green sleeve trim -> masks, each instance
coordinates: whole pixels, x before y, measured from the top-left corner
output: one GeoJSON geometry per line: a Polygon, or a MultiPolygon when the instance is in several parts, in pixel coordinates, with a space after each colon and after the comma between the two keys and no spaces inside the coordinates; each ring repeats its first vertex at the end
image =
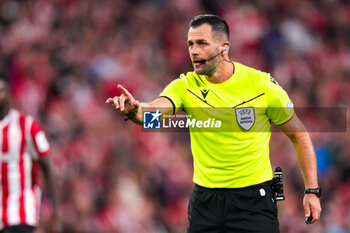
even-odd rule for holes
{"type": "Polygon", "coordinates": [[[280,126],[290,121],[293,117],[295,113],[296,112],[293,112],[292,116],[286,121],[283,123],[276,125],[279,126],[280,126]]]}
{"type": "Polygon", "coordinates": [[[159,98],[164,98],[168,99],[171,103],[173,107],[173,114],[171,115],[174,115],[176,110],[175,104],[174,103],[169,97],[165,96],[159,96],[159,98]]]}

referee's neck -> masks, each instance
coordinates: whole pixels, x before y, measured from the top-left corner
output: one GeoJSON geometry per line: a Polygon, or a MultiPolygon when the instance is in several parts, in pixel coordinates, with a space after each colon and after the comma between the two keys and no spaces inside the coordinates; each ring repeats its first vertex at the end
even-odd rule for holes
{"type": "Polygon", "coordinates": [[[225,82],[227,80],[234,74],[235,70],[233,63],[226,61],[221,61],[221,62],[218,68],[214,74],[210,76],[205,76],[208,81],[214,84],[225,82]]]}

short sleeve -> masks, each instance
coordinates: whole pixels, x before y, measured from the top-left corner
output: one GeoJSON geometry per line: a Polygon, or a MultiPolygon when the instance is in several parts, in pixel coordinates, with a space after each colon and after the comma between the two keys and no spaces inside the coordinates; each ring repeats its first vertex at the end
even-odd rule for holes
{"type": "Polygon", "coordinates": [[[33,143],[34,149],[35,154],[36,152],[36,156],[34,157],[43,157],[49,154],[50,150],[50,147],[47,139],[43,131],[38,123],[34,120],[31,126],[30,131],[30,135],[33,143]]]}
{"type": "Polygon", "coordinates": [[[283,89],[276,81],[273,77],[268,74],[267,79],[266,77],[265,89],[267,104],[267,115],[270,120],[275,124],[277,125],[281,125],[285,123],[291,119],[294,114],[294,111],[293,104],[288,95],[283,89]]]}
{"type": "Polygon", "coordinates": [[[164,97],[168,99],[172,102],[174,109],[174,110],[173,114],[177,113],[179,109],[183,109],[183,105],[182,90],[186,88],[183,87],[184,80],[181,75],[179,78],[173,81],[166,86],[164,90],[160,93],[159,97],[164,97]]]}

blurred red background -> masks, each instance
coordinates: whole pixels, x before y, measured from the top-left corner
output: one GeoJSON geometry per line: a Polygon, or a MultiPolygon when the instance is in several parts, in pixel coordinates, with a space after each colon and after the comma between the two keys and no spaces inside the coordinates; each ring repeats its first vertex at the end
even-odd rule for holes
{"type": "MultiPolygon", "coordinates": [[[[350,95],[350,0],[315,0],[303,1],[281,0],[249,1],[171,0],[101,0],[97,1],[89,0],[2,0],[0,4],[0,69],[9,75],[13,84],[12,104],[17,108],[36,117],[43,126],[51,143],[53,160],[59,177],[61,196],[61,209],[64,231],[68,233],[180,233],[185,232],[187,221],[187,205],[192,186],[192,164],[188,134],[183,133],[145,133],[104,104],[106,98],[118,94],[117,83],[123,83],[137,99],[145,101],[154,100],[166,84],[191,68],[186,42],[189,21],[197,14],[206,13],[218,14],[228,21],[231,31],[231,59],[271,73],[283,88],[288,92],[296,107],[348,107],[350,95]]],[[[310,227],[305,224],[302,200],[304,187],[292,144],[282,133],[273,133],[271,141],[271,158],[273,167],[280,166],[284,170],[286,201],[278,203],[281,233],[341,233],[350,232],[350,150],[348,133],[322,132],[311,132],[317,156],[319,171],[319,181],[324,190],[322,199],[323,213],[319,221],[310,227]]],[[[41,224],[36,233],[45,232],[45,221],[50,213],[49,201],[44,197],[41,215],[41,224]]],[[[324,119],[314,119],[313,124],[325,124],[324,119]]]]}

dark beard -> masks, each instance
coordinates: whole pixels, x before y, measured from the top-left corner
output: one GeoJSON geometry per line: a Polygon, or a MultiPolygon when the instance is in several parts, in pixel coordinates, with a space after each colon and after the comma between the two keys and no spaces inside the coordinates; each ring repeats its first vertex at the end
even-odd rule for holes
{"type": "MultiPolygon", "coordinates": [[[[216,71],[219,66],[220,65],[216,64],[218,65],[212,64],[212,66],[202,70],[203,71],[197,72],[199,73],[195,72],[200,75],[205,75],[211,77],[216,71]]],[[[213,60],[212,62],[214,62],[213,60]]]]}

